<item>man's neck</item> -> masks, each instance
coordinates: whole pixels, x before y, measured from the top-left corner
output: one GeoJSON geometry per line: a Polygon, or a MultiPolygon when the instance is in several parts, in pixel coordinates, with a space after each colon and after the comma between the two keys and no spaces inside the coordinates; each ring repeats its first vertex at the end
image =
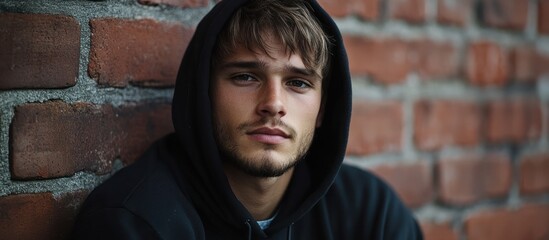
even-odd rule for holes
{"type": "Polygon", "coordinates": [[[233,192],[237,198],[251,214],[255,220],[262,220],[270,218],[274,213],[286,190],[293,174],[293,169],[291,169],[279,177],[265,178],[254,177],[246,174],[230,166],[225,166],[224,170],[227,176],[230,185],[233,192]]]}

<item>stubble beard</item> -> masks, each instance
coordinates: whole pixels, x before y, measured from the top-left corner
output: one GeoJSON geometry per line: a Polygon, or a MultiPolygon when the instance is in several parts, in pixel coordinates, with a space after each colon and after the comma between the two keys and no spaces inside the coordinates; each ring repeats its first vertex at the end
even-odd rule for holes
{"type": "MultiPolygon", "coordinates": [[[[314,134],[314,127],[305,131],[302,138],[298,141],[296,141],[297,134],[293,134],[294,136],[291,140],[293,144],[298,144],[298,148],[291,154],[287,158],[280,161],[273,159],[270,151],[275,151],[276,146],[264,144],[264,153],[259,156],[246,156],[239,150],[240,148],[235,139],[229,133],[228,128],[224,123],[217,122],[214,128],[217,144],[225,164],[229,164],[238,169],[251,176],[262,178],[279,177],[294,167],[305,157],[312,142],[314,134]]],[[[238,133],[242,133],[242,130],[254,126],[263,125],[271,120],[263,119],[257,123],[246,123],[242,124],[237,127],[238,133]]],[[[295,133],[293,129],[279,120],[275,120],[275,125],[281,125],[295,133]]]]}

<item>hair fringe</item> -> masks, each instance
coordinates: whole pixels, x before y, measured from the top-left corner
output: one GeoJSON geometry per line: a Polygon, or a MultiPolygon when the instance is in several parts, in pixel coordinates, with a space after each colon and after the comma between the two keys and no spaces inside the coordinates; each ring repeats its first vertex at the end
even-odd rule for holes
{"type": "Polygon", "coordinates": [[[321,76],[325,76],[330,56],[330,41],[317,19],[312,14],[312,9],[308,2],[301,0],[253,0],[236,11],[218,38],[212,61],[215,67],[217,61],[230,55],[235,48],[242,46],[252,51],[261,51],[269,55],[273,48],[267,44],[272,37],[276,38],[284,46],[289,54],[298,54],[302,59],[306,67],[314,70],[321,76]]]}

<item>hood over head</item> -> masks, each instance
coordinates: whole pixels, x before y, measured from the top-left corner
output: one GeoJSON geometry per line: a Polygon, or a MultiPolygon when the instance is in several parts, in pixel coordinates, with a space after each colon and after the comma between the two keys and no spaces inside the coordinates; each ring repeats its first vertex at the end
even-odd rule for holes
{"type": "MultiPolygon", "coordinates": [[[[243,231],[252,217],[232,192],[222,166],[221,157],[215,140],[209,91],[212,57],[218,35],[236,10],[248,0],[225,0],[218,3],[203,19],[197,27],[184,55],[179,71],[172,104],[172,118],[181,149],[181,171],[191,186],[183,186],[200,214],[205,216],[204,221],[228,231],[243,231]]],[[[287,227],[307,213],[322,197],[328,190],[334,180],[345,155],[351,111],[351,86],[347,58],[340,33],[336,25],[327,13],[314,1],[309,1],[312,11],[331,40],[333,45],[330,52],[331,58],[327,75],[329,84],[323,93],[325,98],[322,123],[316,130],[312,145],[304,158],[297,166],[290,184],[280,204],[276,218],[265,233],[275,232],[287,227]]]]}

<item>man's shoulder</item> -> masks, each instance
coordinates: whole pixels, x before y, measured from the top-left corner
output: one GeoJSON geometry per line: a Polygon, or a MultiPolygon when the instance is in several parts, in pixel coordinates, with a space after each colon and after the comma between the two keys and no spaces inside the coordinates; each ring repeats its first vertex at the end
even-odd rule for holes
{"type": "Polygon", "coordinates": [[[420,230],[412,214],[401,201],[393,189],[381,179],[368,171],[352,166],[343,164],[330,190],[326,196],[327,204],[333,209],[332,215],[341,221],[347,221],[348,226],[361,226],[354,230],[357,236],[384,236],[379,239],[422,239],[420,230]]]}
{"type": "Polygon", "coordinates": [[[403,205],[394,191],[386,182],[367,170],[361,169],[355,166],[343,164],[329,192],[330,197],[341,204],[346,204],[360,206],[367,205],[371,207],[382,207],[390,205],[403,205]]]}
{"type": "Polygon", "coordinates": [[[378,177],[367,170],[362,169],[355,166],[352,166],[347,164],[343,164],[335,180],[334,185],[337,187],[352,187],[356,190],[360,190],[385,191],[391,191],[390,187],[382,180],[378,177]]]}
{"type": "Polygon", "coordinates": [[[102,218],[114,218],[122,212],[131,217],[132,221],[124,220],[125,223],[121,219],[120,224],[127,224],[129,222],[140,222],[149,227],[160,236],[166,237],[178,233],[184,233],[185,228],[191,232],[190,228],[194,226],[193,222],[198,218],[191,203],[185,196],[180,186],[179,178],[176,174],[175,164],[169,164],[170,160],[174,163],[175,159],[165,159],[172,157],[166,154],[165,139],[152,145],[143,156],[131,165],[122,169],[94,190],[85,201],[79,216],[79,221],[88,222],[102,221],[102,218]],[[176,232],[176,228],[184,228],[176,232]],[[182,224],[187,224],[187,226],[178,226],[182,224]]]}
{"type": "Polygon", "coordinates": [[[158,158],[159,145],[162,143],[157,142],[148,149],[137,161],[130,165],[121,169],[108,179],[93,190],[84,204],[89,204],[94,206],[84,205],[84,208],[89,207],[123,207],[137,200],[142,201],[141,198],[145,197],[151,192],[159,191],[154,186],[165,186],[160,189],[165,189],[175,184],[170,176],[171,174],[165,164],[165,162],[158,158]]]}

